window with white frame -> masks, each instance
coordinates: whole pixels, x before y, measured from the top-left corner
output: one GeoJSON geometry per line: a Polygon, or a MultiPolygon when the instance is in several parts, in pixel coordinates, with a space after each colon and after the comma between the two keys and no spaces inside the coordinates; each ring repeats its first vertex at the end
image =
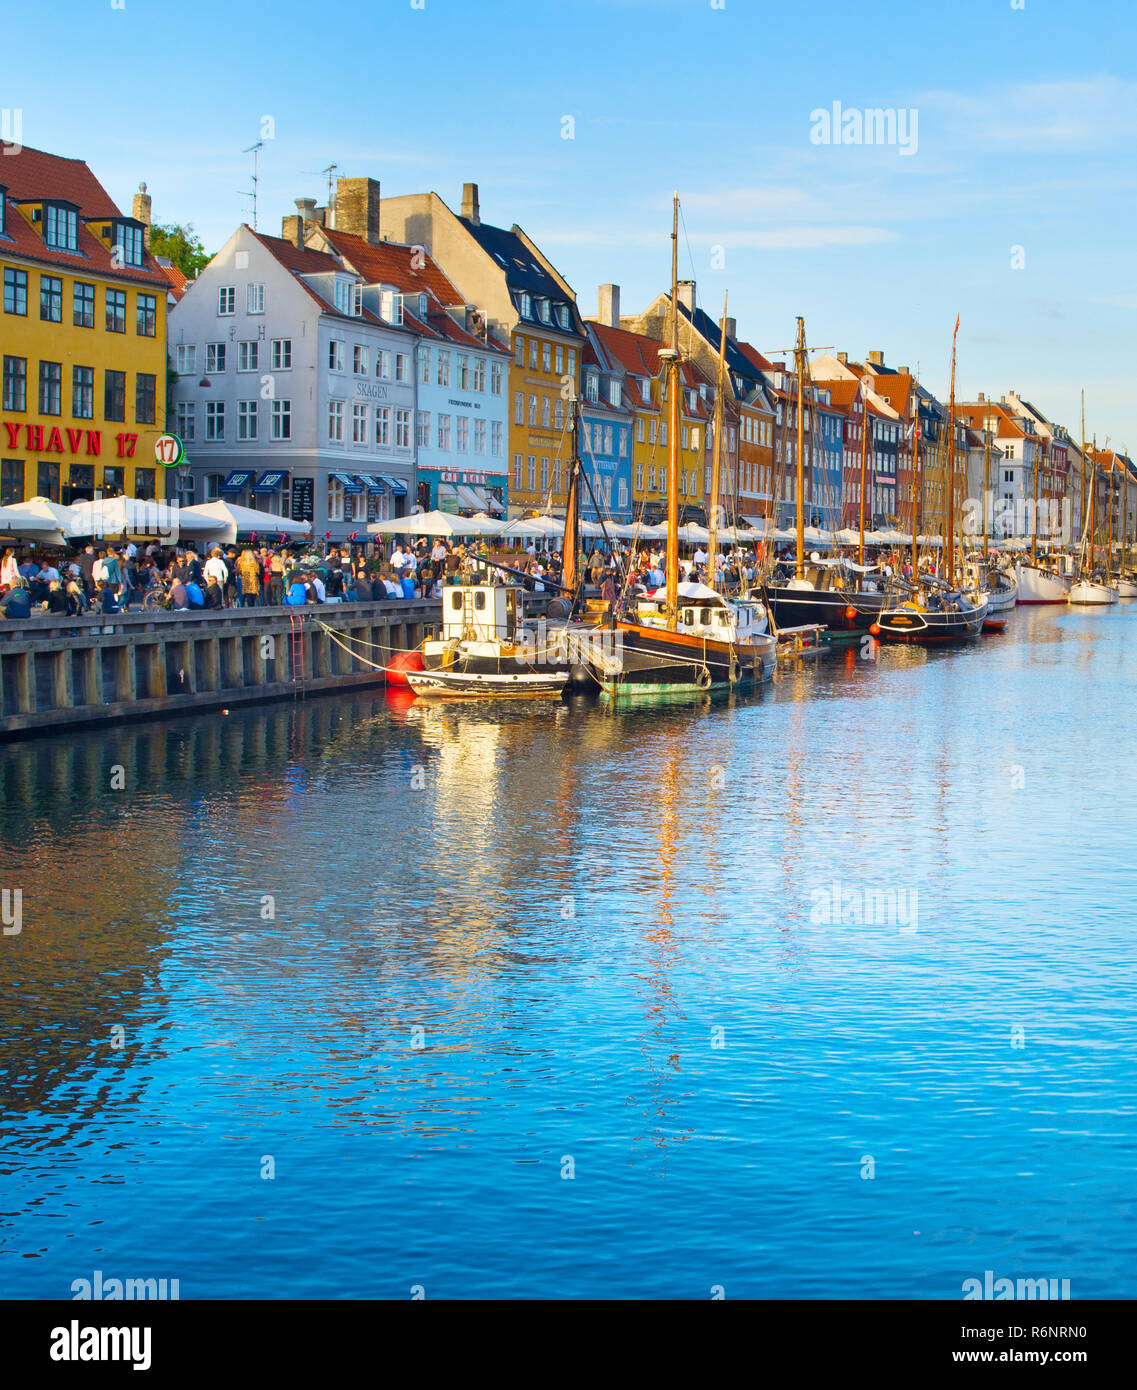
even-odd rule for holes
{"type": "Polygon", "coordinates": [[[410,360],[408,354],[398,353],[395,356],[395,381],[401,383],[405,383],[409,381],[409,366],[410,360]]]}
{"type": "Polygon", "coordinates": [[[237,372],[256,372],[259,368],[259,342],[255,340],[237,342],[237,372]]]}
{"type": "Polygon", "coordinates": [[[226,343],[210,343],[206,345],[206,374],[211,375],[226,372],[226,343]]]}
{"type": "Polygon", "coordinates": [[[368,441],[368,407],[366,403],[354,402],[352,406],[352,444],[357,445],[366,445],[368,441]]]}
{"type": "Polygon", "coordinates": [[[564,350],[563,345],[558,344],[555,349],[555,371],[558,376],[563,374],[564,366],[564,350]]]}
{"type": "Polygon", "coordinates": [[[476,392],[484,392],[486,379],[486,358],[475,358],[473,363],[472,382],[472,389],[476,392]]]}
{"type": "Polygon", "coordinates": [[[223,441],[225,436],[225,402],[206,402],[206,441],[223,441]]]}
{"type": "Polygon", "coordinates": [[[547,396],[541,396],[541,422],[543,427],[547,428],[551,426],[551,399],[547,396]]]}
{"type": "Polygon", "coordinates": [[[387,322],[394,325],[402,325],[404,309],[403,298],[398,291],[391,289],[384,289],[381,294],[381,316],[387,322]]]}
{"type": "Polygon", "coordinates": [[[527,490],[533,493],[536,489],[536,456],[528,456],[527,461],[527,490]]]}
{"type": "Polygon", "coordinates": [[[248,283],[247,288],[247,314],[263,314],[265,303],[265,287],[263,283],[248,283]]]}
{"type": "Polygon", "coordinates": [[[288,338],[271,340],[271,367],[273,371],[288,370],[292,368],[292,340],[288,338]]]}
{"type": "Polygon", "coordinates": [[[346,345],[343,340],[329,339],[328,365],[330,370],[336,372],[343,372],[345,367],[345,351],[346,345]]]}
{"type": "Polygon", "coordinates": [[[503,366],[500,361],[494,360],[490,366],[490,390],[492,395],[501,396],[503,387],[503,366]]]}
{"type": "Polygon", "coordinates": [[[636,463],[635,484],[636,491],[642,493],[644,484],[644,465],[641,463],[636,463]]]}
{"type": "Polygon", "coordinates": [[[541,459],[540,485],[542,492],[547,492],[549,484],[549,460],[546,456],[541,459]]]}
{"type": "Polygon", "coordinates": [[[529,406],[528,421],[530,426],[536,427],[538,422],[538,396],[530,394],[529,399],[529,406]]]}
{"type": "Polygon", "coordinates": [[[468,355],[460,353],[456,355],[456,388],[463,390],[469,389],[469,360],[468,355]]]}
{"type": "Polygon", "coordinates": [[[531,339],[529,343],[529,366],[530,370],[537,370],[538,366],[538,361],[539,345],[537,340],[531,339]]]}
{"type": "Polygon", "coordinates": [[[191,375],[196,373],[196,345],[179,344],[176,349],[176,370],[179,375],[191,375]]]}
{"type": "Polygon", "coordinates": [[[552,369],[552,349],[551,344],[547,342],[543,342],[542,347],[542,370],[549,373],[552,369]]]}
{"type": "Polygon", "coordinates": [[[344,488],[342,483],[336,478],[329,476],[327,494],[327,515],[329,521],[342,521],[344,512],[344,488]]]}
{"type": "Polygon", "coordinates": [[[287,398],[277,398],[272,401],[271,418],[271,437],[275,440],[287,440],[292,438],[291,421],[291,401],[287,398]]]}
{"type": "Polygon", "coordinates": [[[494,457],[503,457],[504,449],[504,433],[502,421],[491,421],[491,452],[494,457]]]}
{"type": "Polygon", "coordinates": [[[344,442],[344,404],[342,400],[331,399],[328,403],[328,436],[329,442],[340,443],[344,442]]]}
{"type": "Polygon", "coordinates": [[[523,336],[518,335],[515,342],[515,365],[519,367],[524,367],[525,357],[525,340],[523,336]]]}
{"type": "Polygon", "coordinates": [[[469,417],[460,413],[456,418],[456,452],[461,453],[469,453],[469,417]]]}
{"type": "Polygon", "coordinates": [[[218,316],[229,316],[235,314],[235,308],[236,290],[234,286],[220,286],[218,292],[218,316]]]}
{"type": "Polygon", "coordinates": [[[437,429],[437,442],[439,450],[447,451],[451,450],[451,415],[441,412],[438,416],[437,429]]]}
{"type": "Polygon", "coordinates": [[[176,410],[176,424],[179,437],[185,442],[193,442],[195,438],[196,416],[194,402],[178,402],[176,410]]]}
{"type": "Polygon", "coordinates": [[[377,406],[375,416],[375,445],[389,449],[391,441],[391,408],[386,406],[377,406]]]}
{"type": "Polygon", "coordinates": [[[426,449],[431,447],[431,412],[418,411],[417,415],[416,430],[416,444],[418,449],[426,449]]]}
{"type": "Polygon", "coordinates": [[[395,443],[397,449],[409,449],[411,445],[411,412],[407,409],[395,409],[395,443]]]}
{"type": "Polygon", "coordinates": [[[569,349],[567,360],[567,374],[575,378],[576,372],[576,353],[575,349],[569,349]]]}
{"type": "Polygon", "coordinates": [[[419,359],[420,365],[420,382],[423,384],[429,384],[431,377],[431,348],[422,346],[419,350],[420,355],[419,359]]]}
{"type": "Polygon", "coordinates": [[[555,401],[554,421],[556,429],[562,429],[564,425],[564,417],[565,415],[563,399],[559,395],[555,401]]]}
{"type": "Polygon", "coordinates": [[[243,400],[237,402],[237,437],[239,441],[250,441],[257,439],[258,400],[243,400]]]}
{"type": "Polygon", "coordinates": [[[369,375],[368,349],[365,345],[354,344],[352,357],[353,363],[353,373],[357,375],[369,375]]]}
{"type": "Polygon", "coordinates": [[[377,349],[375,359],[375,376],[383,380],[391,380],[391,363],[392,355],[390,351],[385,349],[377,349]]]}
{"type": "Polygon", "coordinates": [[[525,401],[524,394],[520,391],[515,392],[514,409],[514,425],[522,425],[524,422],[524,415],[525,401]]]}
{"type": "Polygon", "coordinates": [[[513,482],[515,487],[519,489],[522,487],[522,477],[523,457],[520,453],[513,456],[513,482]]]}
{"type": "Polygon", "coordinates": [[[450,351],[439,348],[437,355],[437,385],[449,388],[450,380],[450,351]]]}

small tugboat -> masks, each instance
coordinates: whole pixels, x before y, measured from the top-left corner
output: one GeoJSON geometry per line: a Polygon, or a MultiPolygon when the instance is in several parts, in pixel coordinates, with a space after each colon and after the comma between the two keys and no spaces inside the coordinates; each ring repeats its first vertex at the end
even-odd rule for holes
{"type": "Polygon", "coordinates": [[[408,686],[419,696],[482,696],[511,697],[559,695],[571,676],[566,643],[540,625],[518,622],[518,606],[521,590],[501,584],[459,584],[442,590],[442,636],[425,641],[421,648],[423,670],[405,669],[408,686]]]}

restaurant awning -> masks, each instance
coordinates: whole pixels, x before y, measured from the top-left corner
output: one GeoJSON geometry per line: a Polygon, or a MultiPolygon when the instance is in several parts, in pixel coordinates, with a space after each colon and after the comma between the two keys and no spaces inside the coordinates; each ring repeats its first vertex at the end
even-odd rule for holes
{"type": "Polygon", "coordinates": [[[220,489],[221,493],[240,493],[255,476],[252,471],[244,470],[234,470],[227,475],[221,484],[220,489]]]}
{"type": "Polygon", "coordinates": [[[367,473],[360,473],[355,475],[359,481],[366,489],[370,493],[384,494],[386,490],[383,481],[375,475],[367,473]]]}
{"type": "Polygon", "coordinates": [[[382,480],[393,495],[401,497],[406,496],[408,491],[406,483],[396,478],[386,475],[382,475],[382,480]]]}
{"type": "Polygon", "coordinates": [[[275,492],[282,484],[287,474],[281,470],[269,470],[261,473],[253,487],[253,492],[258,494],[275,492]]]}
{"type": "Polygon", "coordinates": [[[475,511],[485,510],[484,504],[473,487],[459,484],[456,489],[460,506],[475,511]]]}
{"type": "Polygon", "coordinates": [[[330,475],[330,477],[340,482],[343,487],[345,492],[351,494],[358,494],[363,492],[363,485],[357,481],[352,475],[345,472],[334,471],[330,475]]]}

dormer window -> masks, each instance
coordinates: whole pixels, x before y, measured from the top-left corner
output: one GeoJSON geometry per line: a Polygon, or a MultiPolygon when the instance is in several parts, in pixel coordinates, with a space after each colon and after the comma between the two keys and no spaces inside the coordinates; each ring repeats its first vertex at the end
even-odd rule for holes
{"type": "Polygon", "coordinates": [[[424,293],[420,293],[418,297],[418,317],[423,320],[426,319],[428,311],[428,296],[424,293]]]}
{"type": "Polygon", "coordinates": [[[381,293],[381,315],[386,322],[395,325],[401,325],[403,321],[403,297],[395,288],[384,288],[381,293]]]}
{"type": "Polygon", "coordinates": [[[539,315],[542,322],[547,324],[551,322],[550,302],[544,298],[537,300],[539,315]]]}
{"type": "Polygon", "coordinates": [[[7,192],[6,186],[0,185],[0,236],[6,236],[6,214],[7,192]]]}
{"type": "Polygon", "coordinates": [[[571,331],[572,324],[570,307],[566,305],[561,305],[558,311],[561,327],[567,330],[571,331]]]}
{"type": "Polygon", "coordinates": [[[125,222],[119,222],[114,225],[114,242],[111,250],[123,266],[138,267],[143,266],[144,248],[143,230],[141,226],[125,222]]]}
{"type": "Polygon", "coordinates": [[[69,251],[78,251],[78,214],[75,207],[47,202],[44,206],[43,238],[46,245],[55,249],[69,251]]]}
{"type": "Polygon", "coordinates": [[[523,318],[531,319],[533,316],[533,306],[531,294],[524,292],[520,296],[520,313],[523,318]]]}
{"type": "Polygon", "coordinates": [[[586,394],[588,400],[594,402],[598,401],[599,395],[599,380],[597,374],[589,372],[586,379],[586,394]]]}

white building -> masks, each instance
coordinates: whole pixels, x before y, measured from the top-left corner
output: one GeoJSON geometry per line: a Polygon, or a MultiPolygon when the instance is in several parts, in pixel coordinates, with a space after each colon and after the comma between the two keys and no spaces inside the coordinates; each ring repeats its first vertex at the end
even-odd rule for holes
{"type": "Polygon", "coordinates": [[[182,504],[222,498],[266,512],[265,538],[272,536],[272,514],[312,521],[315,536],[341,541],[356,533],[363,539],[368,521],[406,514],[415,499],[415,331],[401,325],[401,299],[367,284],[338,258],[306,247],[301,240],[265,236],[242,225],[209,264],[169,315],[169,354],[178,377],[172,395],[174,420],[193,470],[182,504]]]}

